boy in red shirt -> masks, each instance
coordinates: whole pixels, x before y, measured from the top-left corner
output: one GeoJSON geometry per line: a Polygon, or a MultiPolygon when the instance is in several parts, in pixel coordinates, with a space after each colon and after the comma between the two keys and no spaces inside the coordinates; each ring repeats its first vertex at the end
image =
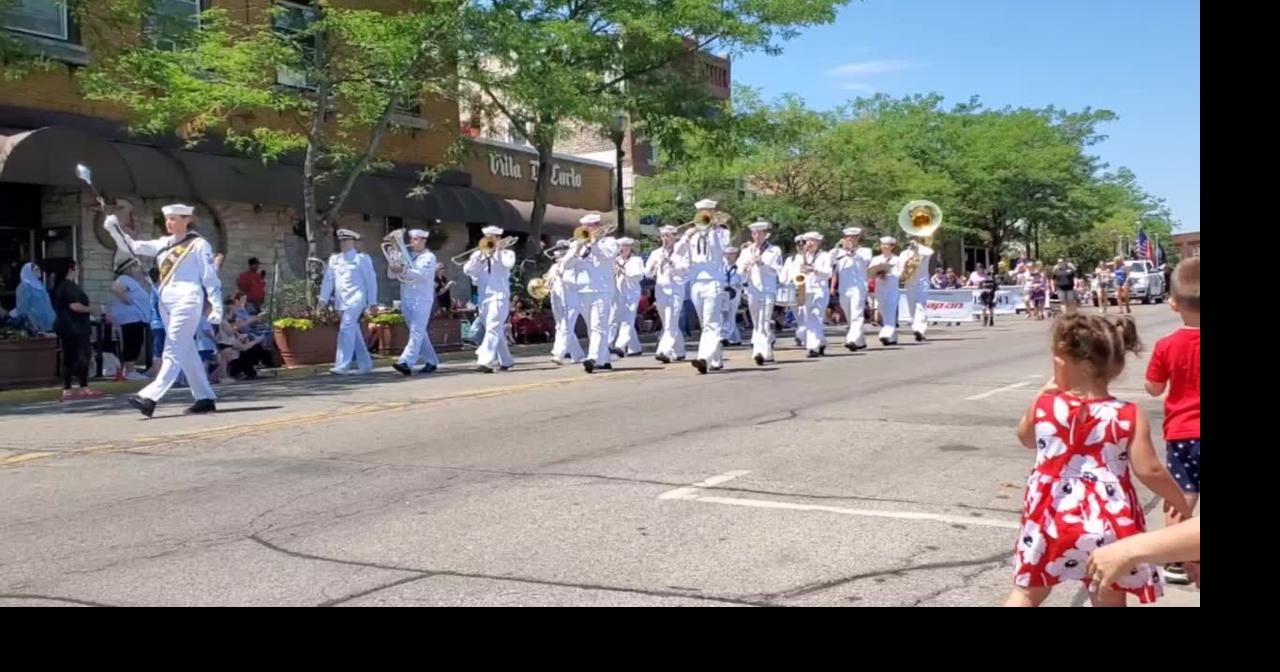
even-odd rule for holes
{"type": "MultiPolygon", "coordinates": [[[[1159,396],[1168,390],[1165,400],[1164,436],[1166,443],[1168,469],[1183,490],[1189,505],[1193,510],[1198,502],[1200,483],[1200,259],[1194,258],[1180,262],[1173,273],[1171,294],[1169,300],[1171,308],[1181,316],[1184,327],[1158,341],[1152,355],[1146,376],[1146,390],[1153,396],[1159,396]]],[[[1165,567],[1165,575],[1170,583],[1188,583],[1188,577],[1180,564],[1165,567]]]]}

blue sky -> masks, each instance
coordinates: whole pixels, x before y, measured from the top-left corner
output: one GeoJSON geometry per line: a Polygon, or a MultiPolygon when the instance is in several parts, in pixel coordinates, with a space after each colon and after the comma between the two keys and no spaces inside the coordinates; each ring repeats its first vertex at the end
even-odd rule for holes
{"type": "Polygon", "coordinates": [[[950,104],[978,94],[988,106],[1055,106],[1076,110],[1088,106],[1113,110],[1120,118],[1102,128],[1110,138],[1093,149],[1113,167],[1128,166],[1149,192],[1166,199],[1183,231],[1200,229],[1200,2],[1185,0],[865,0],[846,5],[833,25],[811,29],[785,45],[782,56],[755,54],[737,58],[732,66],[735,83],[758,87],[769,98],[789,91],[801,95],[812,107],[829,108],[853,97],[878,92],[894,95],[941,92],[950,104]]]}

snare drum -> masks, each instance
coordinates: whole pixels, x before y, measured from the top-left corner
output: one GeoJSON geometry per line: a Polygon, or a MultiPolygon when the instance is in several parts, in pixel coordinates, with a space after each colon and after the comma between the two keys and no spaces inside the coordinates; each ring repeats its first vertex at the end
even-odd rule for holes
{"type": "Polygon", "coordinates": [[[775,306],[792,307],[796,305],[797,301],[797,287],[793,284],[779,284],[776,291],[775,302],[775,306]]]}

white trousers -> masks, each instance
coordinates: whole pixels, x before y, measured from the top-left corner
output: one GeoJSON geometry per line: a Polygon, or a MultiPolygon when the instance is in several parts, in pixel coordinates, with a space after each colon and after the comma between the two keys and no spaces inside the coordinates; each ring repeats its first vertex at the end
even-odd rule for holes
{"type": "Polygon", "coordinates": [[[637,312],[640,295],[630,296],[619,294],[615,302],[614,323],[616,331],[613,341],[614,346],[630,355],[636,355],[641,354],[643,350],[636,326],[637,312]]]}
{"type": "Polygon", "coordinates": [[[713,367],[722,366],[721,325],[721,296],[723,292],[723,283],[715,280],[694,281],[691,287],[691,299],[700,322],[701,330],[697,358],[706,361],[713,367]]]}
{"type": "Polygon", "coordinates": [[[735,295],[731,299],[726,291],[722,299],[721,318],[721,338],[734,345],[740,345],[742,338],[736,317],[741,303],[743,290],[735,287],[735,295]]]}
{"type": "Polygon", "coordinates": [[[773,293],[758,292],[747,290],[748,307],[753,327],[751,342],[753,356],[760,355],[767,359],[773,359],[772,335],[773,319],[773,312],[775,296],[773,293]]]}
{"type": "Polygon", "coordinates": [[[824,292],[809,292],[806,297],[806,303],[803,314],[805,326],[805,348],[810,351],[817,351],[828,343],[825,334],[824,317],[829,301],[829,293],[824,292]]]}
{"type": "Polygon", "coordinates": [[[346,371],[354,361],[361,372],[371,371],[373,367],[372,359],[367,349],[360,319],[363,313],[363,308],[349,307],[342,311],[336,350],[334,369],[346,371]]]}
{"type": "Polygon", "coordinates": [[[927,308],[928,288],[917,284],[906,289],[905,293],[912,331],[924,335],[928,329],[927,308]]]}
{"type": "Polygon", "coordinates": [[[683,305],[683,292],[681,287],[675,288],[658,288],[655,294],[655,300],[660,316],[662,324],[662,332],[657,348],[657,353],[673,358],[686,356],[683,334],[680,330],[679,324],[683,305]]]}
{"type": "Polygon", "coordinates": [[[194,399],[217,399],[208,381],[205,364],[200,357],[195,337],[204,309],[204,299],[202,293],[190,297],[178,296],[160,302],[160,308],[165,326],[165,345],[160,369],[156,378],[139,392],[140,397],[159,402],[177,380],[179,373],[184,374],[194,399]]]}
{"type": "Polygon", "coordinates": [[[402,303],[401,309],[404,315],[409,332],[409,340],[398,361],[401,365],[416,366],[420,360],[429,365],[438,366],[439,360],[428,335],[428,326],[434,303],[434,299],[428,299],[402,303]]]}
{"type": "Polygon", "coordinates": [[[484,321],[484,337],[476,351],[478,365],[492,367],[510,367],[514,362],[509,350],[506,335],[506,325],[509,313],[509,300],[507,296],[500,295],[485,298],[481,305],[481,311],[476,319],[484,321]]]}
{"type": "Polygon", "coordinates": [[[594,361],[597,366],[611,363],[611,354],[609,350],[610,317],[613,309],[613,294],[609,292],[579,292],[582,314],[586,321],[589,332],[589,338],[586,358],[594,361]]]}
{"type": "Polygon", "coordinates": [[[866,291],[865,286],[857,286],[841,290],[841,306],[850,326],[846,335],[845,343],[860,346],[866,346],[865,336],[863,330],[865,319],[865,305],[866,291]]]}
{"type": "Polygon", "coordinates": [[[883,320],[883,325],[879,333],[879,337],[897,343],[897,325],[900,290],[896,280],[890,277],[889,281],[877,280],[875,294],[880,312],[883,320]]]}
{"type": "Polygon", "coordinates": [[[582,361],[585,357],[576,333],[576,327],[580,312],[579,297],[576,289],[568,292],[558,291],[552,293],[551,300],[552,309],[556,324],[556,330],[551,355],[557,359],[569,359],[574,363],[582,361]]]}

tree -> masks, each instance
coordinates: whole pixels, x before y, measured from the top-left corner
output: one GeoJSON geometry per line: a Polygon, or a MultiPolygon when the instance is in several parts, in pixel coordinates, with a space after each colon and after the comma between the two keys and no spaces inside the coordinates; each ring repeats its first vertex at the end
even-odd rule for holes
{"type": "MultiPolygon", "coordinates": [[[[179,134],[194,146],[211,134],[220,134],[234,148],[268,162],[301,154],[303,171],[302,198],[309,259],[328,253],[332,226],[359,175],[380,165],[377,158],[385,134],[399,130],[392,118],[398,108],[416,103],[425,95],[452,92],[458,13],[451,0],[412,0],[405,11],[393,14],[373,10],[342,8],[323,0],[307,8],[281,5],[265,11],[260,21],[237,21],[223,8],[202,12],[198,28],[189,25],[175,29],[144,22],[148,29],[113,51],[102,54],[80,79],[87,98],[121,104],[132,113],[132,131],[143,134],[179,134]],[[332,183],[333,195],[321,203],[318,188],[332,183]]],[[[138,18],[155,17],[146,1],[138,18]]]]}
{"type": "Polygon", "coordinates": [[[462,56],[460,74],[477,89],[483,108],[502,116],[514,130],[529,141],[538,153],[538,169],[529,235],[531,255],[540,237],[550,177],[550,165],[556,143],[571,122],[601,128],[620,109],[645,118],[653,106],[672,112],[684,104],[683,116],[706,113],[705,102],[693,96],[700,51],[711,49],[738,52],[755,49],[776,50],[779,42],[794,36],[801,27],[833,21],[836,9],[849,0],[496,0],[482,3],[468,3],[464,15],[466,53],[462,56]]]}

